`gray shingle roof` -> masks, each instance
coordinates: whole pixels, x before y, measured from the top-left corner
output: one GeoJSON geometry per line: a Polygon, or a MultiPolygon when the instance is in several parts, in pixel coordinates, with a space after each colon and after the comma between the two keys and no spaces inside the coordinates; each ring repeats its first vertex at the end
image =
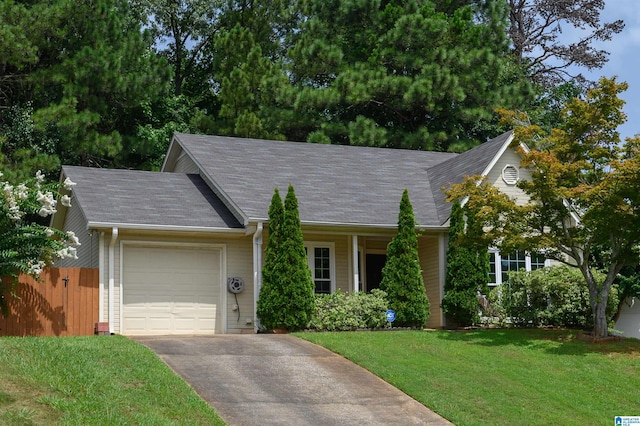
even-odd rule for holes
{"type": "Polygon", "coordinates": [[[229,228],[242,227],[198,175],[193,175],[125,170],[103,169],[69,166],[63,166],[63,173],[77,184],[73,189],[74,200],[82,209],[88,221],[115,224],[137,224],[157,226],[229,228]]]}
{"type": "Polygon", "coordinates": [[[428,171],[438,216],[440,223],[445,223],[450,215],[451,205],[445,201],[445,195],[441,188],[446,187],[453,183],[460,183],[465,176],[479,175],[486,169],[512,135],[511,130],[495,138],[457,156],[433,166],[428,171]]]}
{"type": "Polygon", "coordinates": [[[308,222],[388,226],[396,224],[400,199],[404,188],[408,189],[418,224],[426,226],[441,226],[427,169],[458,155],[446,153],[273,141],[200,135],[176,134],[174,138],[199,166],[208,178],[215,182],[222,194],[232,200],[248,218],[258,220],[266,219],[269,205],[275,187],[279,188],[284,198],[289,183],[293,185],[297,194],[301,221],[308,222]]]}

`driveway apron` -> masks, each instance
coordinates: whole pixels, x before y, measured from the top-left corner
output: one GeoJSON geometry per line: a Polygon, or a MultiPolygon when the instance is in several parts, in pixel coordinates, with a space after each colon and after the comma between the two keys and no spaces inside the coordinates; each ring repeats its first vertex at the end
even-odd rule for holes
{"type": "Polygon", "coordinates": [[[289,335],[258,335],[244,335],[135,337],[134,340],[152,349],[178,374],[186,380],[200,396],[212,405],[229,425],[442,425],[450,423],[405,394],[359,366],[321,347],[289,335]]]}

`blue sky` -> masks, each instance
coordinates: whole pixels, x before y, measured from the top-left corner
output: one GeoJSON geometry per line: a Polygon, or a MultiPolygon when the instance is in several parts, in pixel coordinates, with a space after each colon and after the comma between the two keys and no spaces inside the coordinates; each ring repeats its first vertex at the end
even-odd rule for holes
{"type": "Polygon", "coordinates": [[[610,77],[617,76],[619,81],[626,81],[630,88],[620,96],[627,102],[624,109],[627,116],[627,123],[619,128],[622,138],[633,136],[640,133],[640,0],[606,0],[604,9],[601,15],[602,22],[610,22],[621,18],[625,23],[625,27],[622,33],[615,35],[612,40],[606,43],[602,43],[599,47],[610,52],[609,60],[603,68],[590,72],[582,72],[589,79],[596,80],[603,76],[610,77]]]}

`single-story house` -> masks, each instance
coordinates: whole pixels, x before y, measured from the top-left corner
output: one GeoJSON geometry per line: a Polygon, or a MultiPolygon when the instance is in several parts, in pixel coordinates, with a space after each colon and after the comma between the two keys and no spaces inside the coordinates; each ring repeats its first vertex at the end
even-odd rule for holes
{"type": "MultiPolygon", "coordinates": [[[[443,327],[446,323],[440,306],[445,280],[449,207],[441,188],[462,180],[465,175],[483,175],[503,191],[516,197],[525,195],[515,186],[518,179],[527,178],[527,171],[519,167],[519,158],[510,145],[514,136],[510,131],[461,154],[275,141],[175,133],[160,172],[63,166],[61,180],[68,178],[77,183],[73,191],[71,208],[60,206],[52,225],[80,236],[78,259],[66,259],[58,266],[99,268],[100,279],[99,320],[108,323],[111,332],[128,335],[163,334],[254,333],[257,329],[256,304],[261,284],[261,270],[268,231],[268,209],[275,187],[284,195],[289,184],[295,186],[308,261],[319,293],[369,291],[379,286],[387,245],[396,233],[399,205],[403,190],[408,189],[419,230],[419,253],[426,291],[432,306],[427,327],[443,327]],[[233,283],[233,292],[228,290],[228,281],[233,283]]],[[[506,271],[540,266],[540,261],[523,253],[500,257],[499,253],[491,254],[492,279],[497,285],[506,271]]]]}

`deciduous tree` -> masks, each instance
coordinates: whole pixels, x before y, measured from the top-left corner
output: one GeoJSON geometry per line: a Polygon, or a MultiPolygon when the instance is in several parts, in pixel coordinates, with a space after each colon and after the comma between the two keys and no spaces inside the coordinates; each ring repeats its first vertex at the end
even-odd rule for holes
{"type": "Polygon", "coordinates": [[[574,75],[572,68],[585,68],[589,70],[600,68],[606,63],[608,54],[606,51],[597,47],[598,42],[609,41],[616,34],[620,33],[624,27],[623,20],[605,23],[600,21],[600,14],[605,4],[605,0],[509,0],[509,13],[510,23],[508,31],[515,57],[527,69],[527,73],[534,82],[548,88],[573,79],[585,80],[581,74],[574,75]],[[566,43],[567,27],[572,27],[576,34],[573,42],[566,43]]]}
{"type": "Polygon", "coordinates": [[[448,193],[449,200],[467,198],[471,209],[477,211],[476,219],[489,229],[479,239],[487,245],[494,244],[507,253],[516,248],[542,251],[546,256],[579,268],[589,289],[595,337],[607,336],[606,306],[611,286],[622,267],[639,263],[640,220],[640,137],[628,138],[622,143],[617,128],[627,119],[622,110],[624,102],[617,96],[628,86],[613,79],[602,78],[597,87],[588,91],[584,99],[575,98],[567,104],[562,115],[564,126],[547,132],[534,125],[515,128],[515,141],[538,147],[534,149],[519,148],[521,166],[530,170],[531,180],[520,180],[518,186],[529,196],[529,202],[523,205],[518,204],[485,181],[478,185],[478,178],[468,178],[461,184],[452,186],[448,193]],[[598,248],[602,249],[602,264],[607,275],[602,283],[595,279],[592,272],[593,260],[592,253],[598,248]]]}
{"type": "Polygon", "coordinates": [[[220,0],[132,0],[132,6],[142,24],[148,27],[155,42],[154,49],[167,59],[173,69],[173,95],[178,96],[182,95],[187,84],[193,87],[201,87],[202,79],[206,80],[207,75],[199,75],[198,83],[189,80],[195,79],[199,68],[211,71],[211,65],[212,57],[207,54],[207,50],[213,43],[215,34],[220,30],[220,23],[219,18],[224,2],[220,0]]]}
{"type": "Polygon", "coordinates": [[[28,274],[37,277],[44,268],[57,258],[76,257],[76,247],[81,245],[73,232],[65,232],[39,224],[34,218],[49,216],[56,212],[57,203],[70,206],[70,197],[66,194],[62,195],[58,190],[70,191],[74,183],[67,179],[63,185],[44,183],[44,175],[38,171],[35,178],[19,184],[13,185],[5,181],[0,181],[0,314],[7,315],[6,297],[12,292],[20,273],[28,274]]]}

